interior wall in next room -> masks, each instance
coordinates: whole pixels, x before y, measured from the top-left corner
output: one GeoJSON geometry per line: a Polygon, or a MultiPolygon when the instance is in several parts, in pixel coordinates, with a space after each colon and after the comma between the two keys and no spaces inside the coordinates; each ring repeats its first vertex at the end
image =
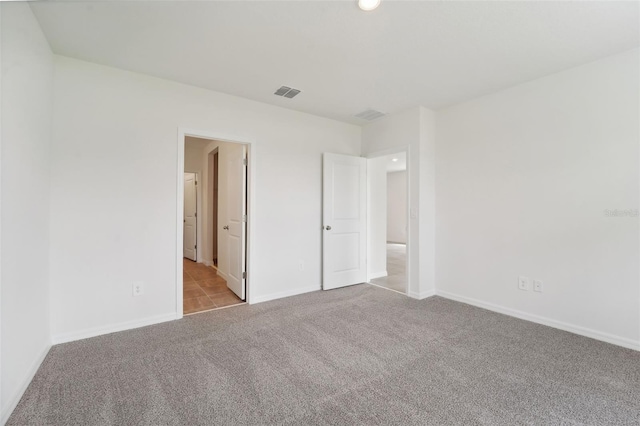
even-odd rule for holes
{"type": "Polygon", "coordinates": [[[394,243],[399,243],[406,244],[407,240],[407,175],[406,171],[401,171],[397,172],[391,172],[387,174],[387,242],[394,243]]]}
{"type": "Polygon", "coordinates": [[[386,207],[387,199],[387,169],[388,158],[384,157],[371,158],[367,160],[367,230],[368,261],[367,263],[368,275],[369,279],[387,276],[387,253],[386,249],[387,217],[387,211],[386,207]]]}

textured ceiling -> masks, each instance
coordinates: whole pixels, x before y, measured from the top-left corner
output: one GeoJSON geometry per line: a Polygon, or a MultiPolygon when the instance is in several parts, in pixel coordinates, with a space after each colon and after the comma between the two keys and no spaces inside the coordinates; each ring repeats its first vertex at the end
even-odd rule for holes
{"type": "Polygon", "coordinates": [[[355,1],[303,2],[148,2],[38,2],[31,5],[54,51],[59,54],[172,80],[356,124],[367,123],[352,116],[368,108],[391,113],[416,105],[437,109],[639,46],[638,2],[540,2],[454,1],[397,2],[384,0],[376,11],[364,13],[357,8],[355,1]],[[272,95],[281,85],[298,88],[303,92],[292,100],[272,95]]]}

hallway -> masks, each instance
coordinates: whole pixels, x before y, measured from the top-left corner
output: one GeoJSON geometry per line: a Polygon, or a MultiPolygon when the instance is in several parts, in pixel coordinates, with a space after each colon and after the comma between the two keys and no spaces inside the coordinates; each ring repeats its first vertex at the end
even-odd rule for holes
{"type": "Polygon", "coordinates": [[[401,244],[387,243],[387,277],[376,278],[370,281],[373,284],[406,294],[407,277],[406,270],[406,244],[401,244]]]}
{"type": "Polygon", "coordinates": [[[222,277],[217,274],[216,270],[203,264],[184,259],[183,264],[183,311],[185,315],[244,303],[227,287],[226,282],[222,277]]]}

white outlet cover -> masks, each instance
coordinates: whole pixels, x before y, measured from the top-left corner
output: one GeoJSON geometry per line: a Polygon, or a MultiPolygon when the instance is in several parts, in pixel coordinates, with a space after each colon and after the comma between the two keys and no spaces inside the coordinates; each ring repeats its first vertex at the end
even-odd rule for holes
{"type": "Polygon", "coordinates": [[[542,292],[543,290],[543,282],[540,280],[534,280],[533,290],[537,292],[542,292]]]}
{"type": "Polygon", "coordinates": [[[140,296],[144,294],[144,282],[133,282],[132,285],[132,295],[135,296],[140,296]]]}
{"type": "Polygon", "coordinates": [[[518,279],[518,287],[520,290],[527,291],[530,289],[531,285],[530,278],[529,278],[525,276],[519,276],[518,279]]]}

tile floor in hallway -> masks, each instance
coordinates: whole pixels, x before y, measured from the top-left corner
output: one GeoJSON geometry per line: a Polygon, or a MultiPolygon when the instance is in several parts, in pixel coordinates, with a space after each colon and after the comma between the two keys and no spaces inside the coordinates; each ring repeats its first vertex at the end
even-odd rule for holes
{"type": "Polygon", "coordinates": [[[371,283],[403,293],[406,293],[407,278],[406,269],[406,244],[387,243],[387,276],[370,280],[371,283]]]}
{"type": "Polygon", "coordinates": [[[216,270],[203,264],[194,262],[187,259],[183,259],[183,309],[184,315],[245,303],[239,298],[228,288],[225,280],[217,274],[216,270]]]}

